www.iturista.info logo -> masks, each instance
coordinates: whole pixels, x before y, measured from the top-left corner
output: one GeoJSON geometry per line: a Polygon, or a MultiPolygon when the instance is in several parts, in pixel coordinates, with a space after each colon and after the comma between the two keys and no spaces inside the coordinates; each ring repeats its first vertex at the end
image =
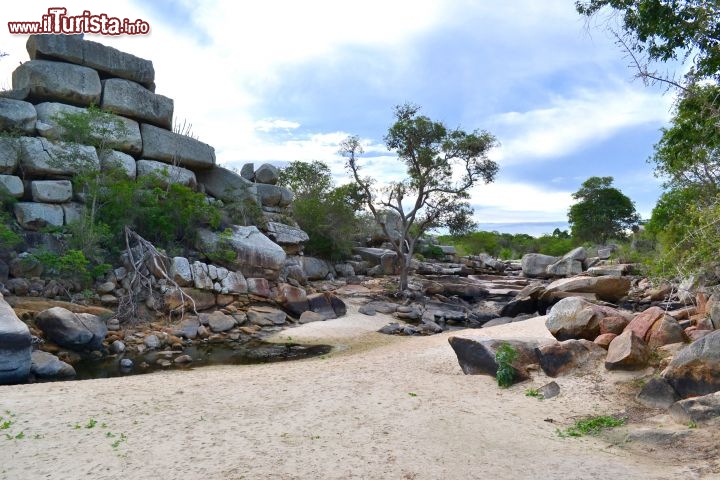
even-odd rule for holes
{"type": "Polygon", "coordinates": [[[111,17],[104,13],[97,15],[85,10],[82,15],[72,16],[67,15],[67,9],[60,7],[48,8],[46,15],[42,15],[42,20],[38,22],[24,21],[7,22],[10,34],[80,34],[123,35],[141,35],[150,33],[150,24],[140,19],[131,21],[127,18],[122,19],[115,17],[111,17]]]}

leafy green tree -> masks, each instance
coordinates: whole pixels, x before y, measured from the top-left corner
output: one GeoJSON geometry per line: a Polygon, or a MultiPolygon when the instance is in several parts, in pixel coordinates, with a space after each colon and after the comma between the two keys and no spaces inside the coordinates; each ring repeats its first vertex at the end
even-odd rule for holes
{"type": "Polygon", "coordinates": [[[351,250],[351,240],[355,235],[358,224],[355,212],[358,205],[357,190],[351,185],[343,185],[335,188],[330,168],[325,163],[318,161],[308,162],[294,161],[280,172],[279,184],[293,191],[295,198],[292,205],[293,215],[298,224],[310,237],[305,246],[307,253],[335,260],[348,256],[351,250]]]}
{"type": "MultiPolygon", "coordinates": [[[[581,15],[592,17],[604,10],[611,9],[610,19],[619,19],[620,27],[624,33],[618,34],[619,38],[630,53],[643,55],[650,61],[689,60],[691,64],[685,78],[688,85],[703,79],[720,79],[720,4],[716,1],[696,0],[584,0],[576,2],[576,9],[581,15]]],[[[681,84],[671,79],[661,77],[650,71],[638,62],[641,72],[646,78],[665,81],[681,86],[681,84]]]]}
{"type": "Polygon", "coordinates": [[[678,103],[670,127],[662,129],[662,139],[656,144],[652,161],[655,165],[656,174],[666,180],[665,186],[671,188],[681,188],[696,187],[698,193],[713,194],[717,192],[720,181],[720,128],[717,111],[712,107],[720,97],[720,85],[697,85],[691,87],[683,95],[678,103]]]}
{"type": "Polygon", "coordinates": [[[476,131],[469,133],[459,129],[448,129],[444,124],[419,114],[420,106],[405,104],[394,107],[395,120],[384,139],[388,150],[395,152],[399,160],[406,165],[406,179],[393,182],[382,188],[375,188],[373,178],[361,176],[360,156],[364,153],[358,137],[349,137],[341,145],[340,152],[346,159],[346,164],[363,195],[363,201],[388,237],[398,257],[400,274],[399,288],[402,293],[408,286],[408,271],[417,240],[430,229],[446,226],[453,233],[470,231],[474,225],[471,219],[472,209],[468,202],[470,189],[481,181],[493,182],[499,166],[487,157],[488,152],[497,144],[495,137],[486,131],[476,131]],[[399,238],[391,236],[382,210],[391,211],[399,217],[400,231],[399,238]],[[455,167],[459,167],[460,177],[454,177],[455,167]]]}
{"type": "Polygon", "coordinates": [[[610,238],[625,238],[627,230],[637,225],[639,221],[639,217],[631,200],[617,189],[612,187],[613,177],[591,177],[582,184],[580,189],[571,196],[578,202],[570,207],[568,216],[573,238],[578,241],[596,242],[603,244],[610,238]]]}

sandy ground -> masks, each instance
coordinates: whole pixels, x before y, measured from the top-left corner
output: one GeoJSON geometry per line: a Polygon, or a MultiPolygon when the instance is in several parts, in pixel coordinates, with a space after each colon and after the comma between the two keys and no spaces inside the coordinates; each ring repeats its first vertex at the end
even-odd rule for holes
{"type": "Polygon", "coordinates": [[[490,329],[447,333],[430,337],[390,337],[373,332],[391,319],[382,315],[371,317],[352,313],[342,319],[309,324],[282,332],[277,340],[339,344],[337,352],[324,357],[292,362],[245,366],[207,367],[190,371],[158,373],[121,378],[0,387],[0,415],[15,422],[0,432],[0,479],[304,479],[651,479],[710,478],[661,455],[648,456],[596,437],[560,438],[555,431],[585,415],[615,413],[623,410],[606,391],[600,391],[593,375],[557,378],[562,390],[560,397],[542,401],[523,395],[528,387],[539,387],[548,380],[538,373],[535,379],[502,391],[489,376],[464,376],[446,339],[452,335],[485,335],[534,338],[548,336],[541,318],[490,329]]]}

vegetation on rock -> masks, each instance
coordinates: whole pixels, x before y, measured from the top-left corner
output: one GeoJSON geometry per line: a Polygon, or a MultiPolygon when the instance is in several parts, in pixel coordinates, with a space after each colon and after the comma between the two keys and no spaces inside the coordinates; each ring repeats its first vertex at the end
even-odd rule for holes
{"type": "Polygon", "coordinates": [[[310,239],[305,245],[305,249],[308,254],[335,260],[349,256],[351,249],[352,239],[357,236],[359,221],[357,214],[360,198],[356,188],[352,184],[335,187],[329,167],[324,162],[314,161],[310,163],[295,161],[281,171],[278,183],[294,192],[295,197],[292,206],[293,216],[299,227],[307,233],[310,239]]]}

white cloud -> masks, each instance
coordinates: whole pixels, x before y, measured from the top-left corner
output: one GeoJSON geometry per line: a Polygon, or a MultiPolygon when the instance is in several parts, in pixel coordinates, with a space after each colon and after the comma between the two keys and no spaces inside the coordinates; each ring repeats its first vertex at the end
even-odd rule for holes
{"type": "MultiPolygon", "coordinates": [[[[218,161],[232,167],[248,162],[319,160],[327,162],[336,176],[346,175],[337,148],[354,127],[339,123],[330,111],[321,118],[289,114],[282,109],[282,99],[273,99],[281,106],[270,112],[263,108],[273,87],[287,83],[297,85],[298,97],[303,97],[302,82],[313,81],[291,76],[292,67],[312,61],[329,78],[359,50],[367,60],[355,74],[363,77],[379,97],[391,87],[411,95],[419,92],[425,98],[369,98],[367,92],[338,88],[327,97],[358,96],[363,107],[344,116],[362,119],[381,102],[425,101],[428,113],[448,103],[457,104],[457,118],[441,118],[449,124],[483,125],[498,136],[503,145],[492,154],[502,165],[521,164],[524,160],[565,156],[630,127],[666,121],[670,99],[622,81],[607,80],[612,74],[581,82],[573,89],[541,83],[546,76],[582,78],[582,66],[591,63],[601,71],[621,55],[598,41],[586,42],[581,20],[567,0],[540,2],[529,0],[497,4],[488,2],[423,0],[340,2],[330,0],[242,2],[231,0],[177,1],[188,13],[177,16],[192,20],[182,25],[172,25],[174,12],[160,18],[140,1],[120,0],[94,8],[79,0],[67,0],[62,4],[73,14],[89,8],[94,12],[149,21],[152,31],[149,36],[88,38],[154,61],[158,92],[175,100],[175,118],[193,123],[193,133],[216,149],[218,161]],[[416,68],[425,55],[438,53],[428,50],[427,38],[439,43],[432,46],[462,67],[455,73],[464,75],[457,91],[439,91],[434,82],[442,80],[443,71],[437,71],[438,79],[422,77],[416,68]],[[462,36],[475,48],[443,51],[444,36],[474,32],[476,36],[462,36]]],[[[477,188],[472,203],[484,205],[481,221],[552,221],[565,218],[570,195],[524,184],[500,182],[477,188]]],[[[382,182],[399,177],[404,167],[381,143],[379,136],[363,140],[367,154],[365,173],[382,182]]],[[[9,87],[10,72],[27,57],[24,37],[0,33],[2,48],[12,55],[0,61],[0,86],[9,87]]],[[[9,2],[2,11],[7,20],[38,20],[48,7],[25,2],[9,2]]]]}
{"type": "Polygon", "coordinates": [[[279,119],[273,120],[260,120],[255,122],[255,130],[262,132],[269,132],[275,130],[290,130],[299,128],[300,124],[297,122],[279,119]]]}
{"type": "Polygon", "coordinates": [[[509,112],[498,115],[492,120],[499,132],[504,132],[504,138],[500,138],[502,145],[493,153],[494,159],[505,165],[519,164],[539,158],[556,158],[570,154],[602,141],[628,128],[648,124],[661,124],[670,119],[671,96],[658,97],[657,93],[632,87],[626,84],[617,83],[614,87],[597,90],[581,89],[573,92],[572,96],[558,96],[551,101],[549,106],[522,112],[509,112]]]}
{"type": "Polygon", "coordinates": [[[476,220],[483,223],[528,222],[548,222],[566,219],[569,206],[573,203],[571,192],[547,190],[534,185],[517,182],[509,182],[500,180],[486,185],[478,185],[472,189],[472,202],[476,207],[476,220]]]}

